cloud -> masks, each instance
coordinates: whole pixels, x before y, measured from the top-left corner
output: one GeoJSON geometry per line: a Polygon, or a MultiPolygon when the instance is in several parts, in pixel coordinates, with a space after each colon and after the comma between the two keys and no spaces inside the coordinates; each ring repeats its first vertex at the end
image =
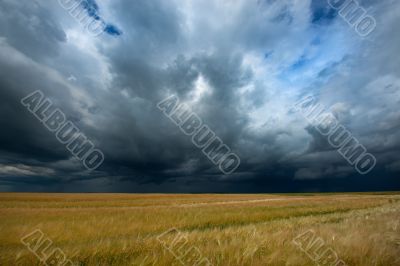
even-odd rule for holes
{"type": "Polygon", "coordinates": [[[0,159],[0,189],[11,190],[84,191],[173,191],[177,192],[226,191],[302,191],[368,189],[398,189],[400,185],[395,177],[398,173],[399,136],[400,66],[394,55],[399,53],[400,38],[392,33],[399,22],[398,13],[400,6],[397,2],[383,3],[362,1],[378,21],[376,30],[367,38],[361,38],[323,1],[161,1],[87,1],[84,7],[90,16],[107,24],[106,33],[96,37],[90,36],[59,4],[36,0],[23,4],[7,0],[1,2],[0,31],[0,159]],[[293,104],[304,95],[315,94],[320,103],[326,106],[378,160],[375,170],[365,177],[366,182],[356,187],[359,175],[299,113],[293,112],[293,104]],[[89,173],[20,103],[20,99],[36,89],[42,90],[104,153],[106,159],[99,169],[89,173]],[[188,138],[156,108],[157,102],[174,93],[200,116],[241,159],[241,165],[233,175],[225,176],[195,147],[188,138]]]}

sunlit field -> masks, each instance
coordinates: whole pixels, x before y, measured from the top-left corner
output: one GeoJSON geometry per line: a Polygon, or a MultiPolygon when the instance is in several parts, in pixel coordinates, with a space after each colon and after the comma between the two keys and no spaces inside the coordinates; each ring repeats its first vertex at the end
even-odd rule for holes
{"type": "Polygon", "coordinates": [[[38,229],[52,242],[48,250],[43,245],[36,251],[48,255],[52,249],[59,248],[74,265],[208,265],[250,265],[319,265],[292,240],[310,230],[322,241],[325,248],[331,248],[344,264],[337,265],[400,265],[400,193],[348,194],[222,195],[206,194],[196,195],[138,194],[20,194],[2,193],[0,197],[0,265],[43,265],[39,256],[35,255],[21,239],[38,229]],[[184,254],[195,250],[197,258],[191,260],[184,254]],[[184,237],[179,240],[185,239],[185,243],[177,243],[177,235],[184,237]]]}

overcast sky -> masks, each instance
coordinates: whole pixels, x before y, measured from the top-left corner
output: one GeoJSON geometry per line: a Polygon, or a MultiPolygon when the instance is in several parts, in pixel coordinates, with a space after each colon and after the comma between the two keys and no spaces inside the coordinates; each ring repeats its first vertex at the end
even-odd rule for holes
{"type": "Polygon", "coordinates": [[[376,28],[369,36],[362,37],[324,0],[89,0],[83,10],[90,17],[106,25],[101,35],[94,36],[56,1],[38,0],[0,0],[0,191],[121,192],[254,192],[400,190],[400,184],[400,15],[400,2],[396,0],[358,1],[376,21],[376,28]],[[375,168],[366,175],[361,175],[309,125],[306,119],[291,107],[306,94],[315,95],[377,160],[375,168]],[[105,155],[104,163],[94,171],[88,171],[20,102],[21,98],[36,90],[41,90],[105,155]],[[184,102],[240,157],[241,164],[233,174],[225,175],[157,107],[157,103],[171,95],[175,95],[184,102]]]}

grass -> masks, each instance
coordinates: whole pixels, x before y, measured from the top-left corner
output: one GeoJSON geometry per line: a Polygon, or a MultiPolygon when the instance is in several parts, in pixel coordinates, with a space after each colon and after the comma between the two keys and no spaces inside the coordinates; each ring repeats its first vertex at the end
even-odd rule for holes
{"type": "MultiPolygon", "coordinates": [[[[192,247],[197,249],[200,255],[216,265],[318,265],[299,248],[291,242],[294,238],[310,229],[348,265],[400,265],[400,193],[323,194],[251,195],[216,195],[210,194],[192,195],[142,194],[50,194],[0,193],[0,265],[43,265],[38,258],[21,243],[21,238],[39,228],[52,242],[52,248],[60,248],[75,265],[181,265],[179,260],[156,238],[173,227],[187,238],[187,243],[180,251],[185,252],[192,247]]],[[[167,246],[171,244],[178,234],[173,232],[164,239],[167,246]]]]}

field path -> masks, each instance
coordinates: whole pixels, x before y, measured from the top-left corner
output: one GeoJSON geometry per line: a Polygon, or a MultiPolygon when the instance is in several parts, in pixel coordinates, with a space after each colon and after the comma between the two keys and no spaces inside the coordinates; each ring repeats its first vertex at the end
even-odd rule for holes
{"type": "MultiPolygon", "coordinates": [[[[372,195],[360,195],[358,196],[348,195],[344,195],[326,196],[312,196],[296,197],[280,196],[272,198],[259,198],[244,200],[228,200],[220,201],[202,202],[186,203],[160,204],[140,206],[89,206],[75,207],[77,206],[69,207],[41,207],[40,210],[46,210],[61,209],[65,211],[84,210],[94,210],[98,209],[111,210],[117,210],[115,209],[124,210],[136,209],[141,210],[141,209],[164,208],[191,208],[209,206],[232,205],[255,203],[270,202],[280,201],[319,200],[356,200],[375,199],[379,198],[383,199],[386,198],[390,198],[390,196],[382,195],[370,196],[372,195]]],[[[0,209],[6,210],[7,209],[14,209],[16,208],[4,207],[0,207],[0,209]]],[[[37,208],[20,208],[28,211],[30,210],[34,210],[37,208]]]]}

